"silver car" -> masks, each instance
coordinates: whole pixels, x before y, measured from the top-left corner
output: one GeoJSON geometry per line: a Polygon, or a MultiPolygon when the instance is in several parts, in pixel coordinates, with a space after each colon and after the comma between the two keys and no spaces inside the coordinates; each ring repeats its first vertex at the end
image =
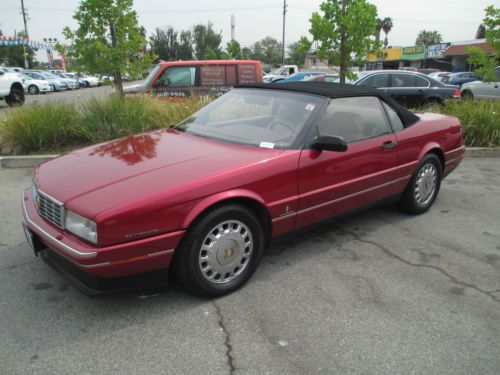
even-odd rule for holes
{"type": "Polygon", "coordinates": [[[495,67],[495,74],[497,78],[497,82],[489,82],[477,81],[466,83],[461,86],[461,94],[462,98],[479,99],[500,99],[500,66],[495,67]]]}

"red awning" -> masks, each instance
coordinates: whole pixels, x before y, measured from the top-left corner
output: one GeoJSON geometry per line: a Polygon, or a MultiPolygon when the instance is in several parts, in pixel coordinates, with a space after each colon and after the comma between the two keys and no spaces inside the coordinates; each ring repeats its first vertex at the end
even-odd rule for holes
{"type": "Polygon", "coordinates": [[[481,43],[472,44],[458,45],[453,45],[448,48],[444,54],[445,57],[458,56],[464,56],[468,55],[465,50],[468,47],[476,47],[481,49],[488,53],[493,53],[494,51],[492,47],[488,44],[488,43],[485,42],[481,43]]]}

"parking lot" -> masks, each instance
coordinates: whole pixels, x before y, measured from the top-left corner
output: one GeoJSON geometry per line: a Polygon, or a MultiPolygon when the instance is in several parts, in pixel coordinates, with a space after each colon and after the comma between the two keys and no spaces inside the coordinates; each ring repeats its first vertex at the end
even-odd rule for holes
{"type": "Polygon", "coordinates": [[[238,292],[216,300],[205,300],[188,295],[175,284],[159,289],[88,298],[70,286],[56,273],[33,255],[25,241],[21,228],[20,193],[30,184],[31,171],[27,169],[0,169],[0,334],[1,340],[0,361],[2,374],[107,374],[112,373],[185,374],[498,374],[500,367],[500,163],[498,158],[469,158],[444,181],[440,195],[429,213],[419,216],[407,216],[392,206],[383,206],[313,230],[270,249],[250,282],[238,292]]]}

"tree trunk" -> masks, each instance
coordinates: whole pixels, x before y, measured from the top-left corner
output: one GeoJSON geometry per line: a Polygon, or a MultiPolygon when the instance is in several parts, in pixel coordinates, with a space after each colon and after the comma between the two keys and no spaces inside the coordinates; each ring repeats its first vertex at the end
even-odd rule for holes
{"type": "MultiPolygon", "coordinates": [[[[114,81],[116,93],[121,96],[123,96],[123,84],[121,71],[118,70],[114,72],[114,81]]],[[[116,48],[117,42],[115,26],[113,23],[110,23],[110,29],[111,41],[113,48],[116,48]]]]}

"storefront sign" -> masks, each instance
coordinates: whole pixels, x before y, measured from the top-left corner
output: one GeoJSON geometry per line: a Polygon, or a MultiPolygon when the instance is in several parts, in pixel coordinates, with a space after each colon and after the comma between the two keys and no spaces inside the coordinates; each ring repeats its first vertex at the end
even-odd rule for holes
{"type": "Polygon", "coordinates": [[[438,44],[432,45],[427,46],[427,57],[436,59],[439,58],[443,58],[443,55],[450,45],[450,43],[442,43],[438,44]]]}
{"type": "Polygon", "coordinates": [[[420,60],[425,59],[426,55],[425,52],[425,48],[422,46],[413,46],[411,47],[404,47],[402,50],[402,59],[405,60],[420,60]]]}

